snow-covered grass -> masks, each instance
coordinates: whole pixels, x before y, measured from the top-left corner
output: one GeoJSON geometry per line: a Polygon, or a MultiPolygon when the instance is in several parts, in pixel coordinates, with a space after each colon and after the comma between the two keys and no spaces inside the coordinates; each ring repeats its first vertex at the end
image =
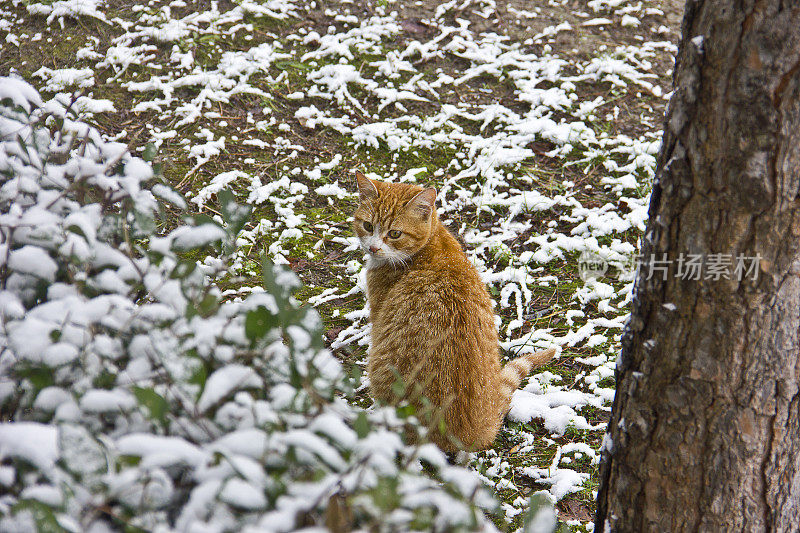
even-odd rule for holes
{"type": "MultiPolygon", "coordinates": [[[[529,380],[515,396],[508,422],[493,450],[471,455],[470,465],[502,500],[504,515],[496,524],[514,530],[522,525],[530,495],[541,491],[557,504],[560,519],[579,529],[590,528],[599,450],[614,391],[613,372],[631,289],[633,256],[644,225],[650,182],[659,145],[661,117],[669,90],[678,12],[673,3],[629,0],[534,3],[521,1],[453,0],[439,3],[345,0],[301,3],[295,0],[213,2],[153,1],[123,8],[111,1],[12,2],[0,8],[0,72],[16,74],[44,91],[46,96],[74,108],[109,140],[123,142],[149,159],[152,155],[165,180],[189,199],[189,206],[211,219],[198,219],[198,227],[177,236],[188,247],[221,237],[199,223],[223,222],[225,210],[218,193],[231,190],[236,201],[254,208],[244,226],[226,275],[217,280],[223,300],[241,298],[260,290],[261,252],[276,263],[289,266],[306,285],[296,296],[321,312],[325,324],[325,341],[348,371],[364,367],[369,336],[360,257],[347,220],[355,204],[353,168],[386,179],[436,186],[440,214],[461,238],[498,304],[503,348],[513,354],[559,344],[561,356],[529,380]],[[578,265],[582,253],[605,260],[613,266],[599,279],[580,279],[578,265]]],[[[20,261],[39,270],[30,274],[48,277],[48,261],[20,261]]],[[[174,213],[164,212],[160,231],[172,230],[178,223],[174,213]]],[[[186,257],[214,266],[217,258],[191,252],[186,257]]],[[[245,367],[228,371],[247,382],[245,367]]],[[[369,406],[365,389],[354,401],[369,406]]],[[[231,383],[230,374],[213,378],[231,383]]]]}

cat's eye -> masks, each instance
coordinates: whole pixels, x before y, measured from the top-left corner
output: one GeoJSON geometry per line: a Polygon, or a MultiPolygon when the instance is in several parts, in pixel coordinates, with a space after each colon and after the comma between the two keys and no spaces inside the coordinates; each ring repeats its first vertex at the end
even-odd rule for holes
{"type": "Polygon", "coordinates": [[[401,232],[398,230],[390,230],[388,233],[388,237],[393,239],[397,239],[401,236],[401,232]]]}
{"type": "Polygon", "coordinates": [[[365,221],[364,220],[363,225],[364,230],[370,233],[373,232],[373,225],[369,222],[365,221]]]}

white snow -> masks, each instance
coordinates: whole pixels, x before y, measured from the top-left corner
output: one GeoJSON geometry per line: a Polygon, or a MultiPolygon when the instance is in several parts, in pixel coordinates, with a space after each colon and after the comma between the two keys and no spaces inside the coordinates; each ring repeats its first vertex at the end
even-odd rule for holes
{"type": "Polygon", "coordinates": [[[120,438],[116,442],[116,449],[120,454],[141,457],[144,464],[149,465],[168,466],[182,463],[192,466],[198,466],[207,460],[207,454],[194,445],[179,437],[166,437],[148,434],[137,434],[133,433],[120,438]]]}
{"type": "Polygon", "coordinates": [[[265,496],[260,488],[244,480],[236,478],[232,478],[225,483],[220,494],[220,499],[225,502],[229,503],[235,507],[251,510],[263,509],[266,505],[267,501],[265,496]]]}
{"type": "Polygon", "coordinates": [[[90,68],[76,69],[77,68],[52,69],[46,67],[42,67],[32,74],[46,81],[43,89],[52,92],[59,92],[71,87],[83,88],[87,88],[95,85],[94,74],[94,70],[90,68]]]}
{"type": "Polygon", "coordinates": [[[52,471],[58,458],[57,439],[57,430],[54,426],[31,422],[8,422],[0,424],[0,458],[12,457],[22,459],[34,465],[44,472],[52,471]]]}
{"type": "Polygon", "coordinates": [[[53,281],[58,268],[56,262],[41,248],[30,245],[25,245],[18,249],[11,252],[8,258],[8,265],[11,269],[33,275],[48,281],[53,281]]]}
{"type": "Polygon", "coordinates": [[[136,405],[136,400],[131,394],[123,390],[112,390],[94,389],[85,393],[80,399],[79,403],[80,407],[83,411],[95,413],[105,412],[126,411],[132,410],[136,405]]]}
{"type": "Polygon", "coordinates": [[[174,249],[179,250],[189,250],[213,243],[224,239],[226,235],[224,229],[216,225],[210,223],[206,223],[199,226],[193,227],[183,227],[176,230],[170,235],[174,249]]]}
{"type": "Polygon", "coordinates": [[[197,403],[197,411],[204,412],[228,395],[237,390],[259,386],[261,382],[254,370],[251,368],[240,365],[232,364],[217,370],[209,376],[202,394],[197,403]]]}

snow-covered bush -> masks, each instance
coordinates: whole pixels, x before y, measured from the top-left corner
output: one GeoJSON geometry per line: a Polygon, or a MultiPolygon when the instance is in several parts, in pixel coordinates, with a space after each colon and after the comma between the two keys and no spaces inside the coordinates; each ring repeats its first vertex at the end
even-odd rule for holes
{"type": "Polygon", "coordinates": [[[449,464],[433,445],[407,446],[402,441],[403,422],[392,409],[358,410],[346,400],[356,384],[322,343],[320,317],[291,298],[298,282],[293,274],[264,263],[264,289],[240,301],[225,301],[213,281],[222,271],[249,210],[220,194],[224,224],[196,216],[174,230],[158,227],[167,210],[184,209],[182,197],[155,179],[151,165],[72,116],[64,102],[43,102],[37,92],[19,79],[0,79],[0,482],[0,531],[289,531],[317,525],[335,531],[445,530],[493,528],[483,512],[495,504],[473,472],[449,464]],[[191,258],[213,248],[217,258],[199,263],[191,258]]]}

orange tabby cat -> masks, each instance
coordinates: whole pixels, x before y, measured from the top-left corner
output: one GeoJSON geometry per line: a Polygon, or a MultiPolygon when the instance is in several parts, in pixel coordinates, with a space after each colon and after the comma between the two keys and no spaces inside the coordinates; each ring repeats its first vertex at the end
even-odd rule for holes
{"type": "Polygon", "coordinates": [[[556,351],[552,349],[520,357],[500,367],[499,348],[492,303],[484,284],[457,241],[441,223],[434,207],[436,191],[409,184],[392,184],[371,180],[357,172],[360,203],[354,215],[354,229],[369,256],[366,276],[372,326],[368,370],[372,394],[377,399],[393,405],[406,398],[418,407],[418,413],[430,429],[429,438],[445,451],[484,449],[492,444],[510,406],[511,395],[531,369],[550,360],[556,351]],[[405,391],[393,389],[399,377],[405,385],[405,391]]]}

